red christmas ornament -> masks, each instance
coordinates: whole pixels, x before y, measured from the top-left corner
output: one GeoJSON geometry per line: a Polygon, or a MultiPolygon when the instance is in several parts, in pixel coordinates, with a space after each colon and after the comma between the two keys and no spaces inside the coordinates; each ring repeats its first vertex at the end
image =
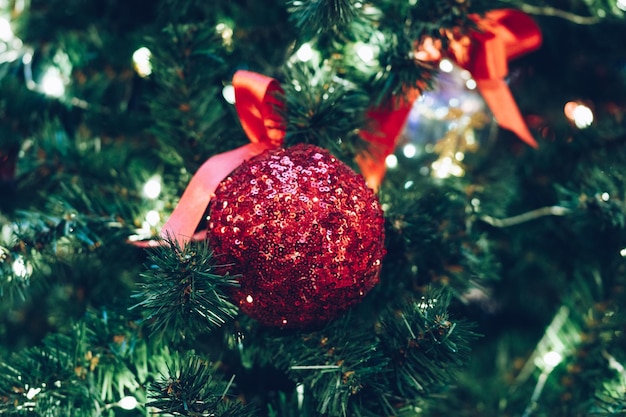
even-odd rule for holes
{"type": "Polygon", "coordinates": [[[297,145],[290,148],[269,150],[241,165],[219,185],[211,202],[208,236],[218,260],[233,275],[238,274],[240,286],[232,294],[241,310],[265,325],[289,328],[299,328],[328,321],[359,301],[377,284],[384,254],[384,221],[382,211],[375,195],[365,184],[363,178],[323,149],[310,145],[297,145]]]}

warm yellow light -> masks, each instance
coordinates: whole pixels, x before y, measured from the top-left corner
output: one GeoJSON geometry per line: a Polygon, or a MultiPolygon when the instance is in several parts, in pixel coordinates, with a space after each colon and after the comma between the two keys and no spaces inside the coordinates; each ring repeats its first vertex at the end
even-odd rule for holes
{"type": "Polygon", "coordinates": [[[565,104],[564,109],[565,116],[572,121],[573,121],[576,126],[581,129],[588,127],[593,123],[594,119],[593,111],[587,106],[581,103],[572,101],[565,104]]]}
{"type": "Polygon", "coordinates": [[[141,77],[146,77],[150,75],[152,71],[152,66],[150,61],[151,57],[151,51],[146,47],[141,47],[134,52],[132,57],[135,70],[141,77]]]}

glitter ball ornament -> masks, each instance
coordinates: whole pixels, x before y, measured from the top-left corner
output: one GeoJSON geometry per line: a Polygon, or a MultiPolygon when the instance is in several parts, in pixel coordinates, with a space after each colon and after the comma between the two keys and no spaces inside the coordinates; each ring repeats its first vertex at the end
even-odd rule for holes
{"type": "Polygon", "coordinates": [[[378,200],[361,177],[325,150],[311,145],[297,145],[290,148],[270,150],[242,164],[220,184],[210,205],[208,238],[220,263],[226,265],[230,274],[239,276],[240,287],[233,290],[232,296],[242,311],[265,325],[289,328],[300,328],[325,322],[361,300],[377,284],[384,252],[384,220],[378,200]]]}

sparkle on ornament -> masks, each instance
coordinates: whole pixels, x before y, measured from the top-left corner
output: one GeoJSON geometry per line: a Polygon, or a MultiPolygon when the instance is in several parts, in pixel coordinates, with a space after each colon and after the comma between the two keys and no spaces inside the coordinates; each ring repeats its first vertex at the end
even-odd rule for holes
{"type": "Polygon", "coordinates": [[[208,226],[209,239],[216,255],[222,256],[228,272],[239,277],[239,287],[231,290],[233,297],[243,312],[265,325],[294,328],[323,323],[360,300],[378,281],[384,249],[384,219],[375,194],[366,186],[363,178],[323,149],[310,145],[297,145],[290,148],[270,150],[242,164],[221,183],[209,208],[210,218],[208,226]]]}
{"type": "Polygon", "coordinates": [[[448,73],[453,71],[454,67],[454,65],[450,60],[446,59],[442,59],[439,64],[439,67],[441,71],[448,73]]]}
{"type": "Polygon", "coordinates": [[[464,170],[456,161],[449,157],[444,157],[437,160],[432,163],[433,172],[433,176],[437,178],[448,178],[452,176],[460,177],[464,175],[464,170]]]}
{"type": "Polygon", "coordinates": [[[135,69],[139,76],[144,77],[149,76],[152,72],[152,66],[150,61],[151,57],[151,51],[146,47],[141,47],[134,52],[132,56],[133,64],[135,69]]]}

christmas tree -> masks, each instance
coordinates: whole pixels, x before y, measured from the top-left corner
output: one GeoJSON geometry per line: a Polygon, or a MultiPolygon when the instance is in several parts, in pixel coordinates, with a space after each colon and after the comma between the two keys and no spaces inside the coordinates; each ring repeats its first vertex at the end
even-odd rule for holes
{"type": "Polygon", "coordinates": [[[626,48],[625,0],[517,1],[423,0],[274,0],[0,1],[0,414],[8,416],[144,416],[153,414],[189,416],[612,416],[626,413],[626,48]]]}

